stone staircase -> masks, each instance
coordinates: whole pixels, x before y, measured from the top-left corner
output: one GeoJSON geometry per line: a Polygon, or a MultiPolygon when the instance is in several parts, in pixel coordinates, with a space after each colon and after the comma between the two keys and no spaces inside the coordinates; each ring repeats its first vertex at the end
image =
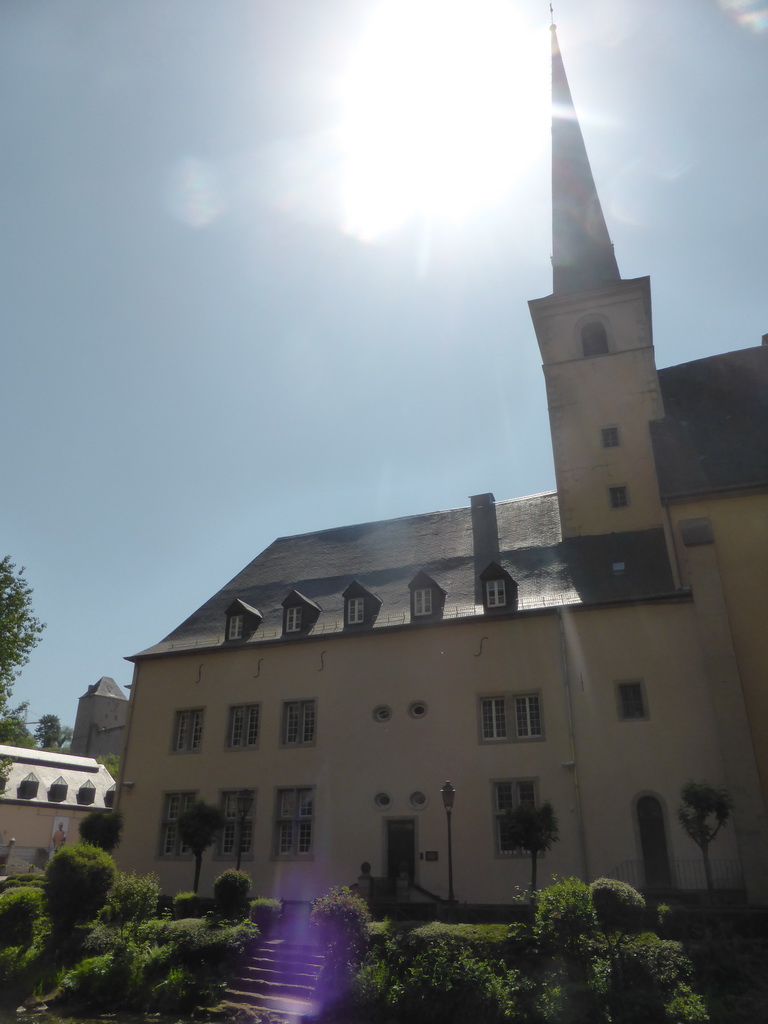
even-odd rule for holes
{"type": "Polygon", "coordinates": [[[272,937],[262,939],[251,949],[225,994],[223,1003],[228,1009],[240,1011],[240,1015],[277,1023],[281,1021],[291,1024],[316,1019],[320,1008],[315,998],[315,984],[323,962],[323,955],[318,946],[307,940],[307,936],[293,929],[285,928],[272,937]]]}

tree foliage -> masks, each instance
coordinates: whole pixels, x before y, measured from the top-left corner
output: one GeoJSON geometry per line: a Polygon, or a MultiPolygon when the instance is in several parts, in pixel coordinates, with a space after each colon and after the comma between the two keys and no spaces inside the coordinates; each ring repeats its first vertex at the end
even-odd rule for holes
{"type": "Polygon", "coordinates": [[[83,840],[110,853],[119,845],[123,823],[122,813],[118,811],[96,811],[91,812],[81,820],[78,827],[80,836],[83,840]]]}
{"type": "Polygon", "coordinates": [[[49,861],[46,871],[46,892],[50,917],[57,932],[64,933],[76,924],[92,920],[104,904],[114,881],[116,869],[112,859],[104,850],[84,842],[69,846],[65,846],[49,861]]]}
{"type": "Polygon", "coordinates": [[[41,749],[45,749],[53,747],[60,747],[62,742],[62,727],[60,719],[57,715],[51,714],[46,714],[41,717],[35,730],[35,739],[38,745],[41,749]]]}
{"type": "Polygon", "coordinates": [[[202,857],[205,850],[213,844],[219,831],[225,823],[224,815],[218,807],[202,801],[197,801],[180,815],[178,822],[179,835],[183,844],[190,848],[195,858],[195,870],[193,890],[197,894],[202,863],[202,857]]]}
{"type": "Polygon", "coordinates": [[[707,889],[711,900],[714,888],[709,857],[709,848],[721,829],[728,823],[732,808],[732,799],[726,789],[718,789],[706,782],[687,781],[681,788],[681,804],[676,815],[684,831],[699,847],[702,853],[707,889]]]}
{"type": "Polygon", "coordinates": [[[529,852],[531,856],[531,889],[534,894],[537,887],[537,859],[539,854],[549,849],[559,838],[559,828],[553,805],[547,800],[539,807],[529,803],[522,803],[507,812],[505,822],[506,836],[515,848],[521,849],[529,852]]]}
{"type": "Polygon", "coordinates": [[[0,562],[0,717],[5,711],[5,706],[11,691],[12,683],[28,660],[30,652],[39,642],[44,626],[33,614],[31,600],[32,591],[24,576],[25,568],[17,569],[6,555],[0,562]]]}

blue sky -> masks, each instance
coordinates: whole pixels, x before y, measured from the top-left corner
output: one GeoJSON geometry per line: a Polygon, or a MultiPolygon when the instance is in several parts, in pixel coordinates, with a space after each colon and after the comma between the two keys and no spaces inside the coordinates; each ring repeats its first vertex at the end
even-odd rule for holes
{"type": "MultiPolygon", "coordinates": [[[[346,163],[339,132],[349,105],[349,73],[385,4],[364,0],[4,0],[0,7],[0,201],[3,352],[1,553],[26,566],[36,611],[49,627],[14,689],[14,700],[30,700],[30,720],[53,712],[72,725],[79,696],[103,674],[130,683],[128,656],[162,638],[277,536],[464,505],[471,494],[493,491],[499,500],[552,488],[553,476],[542,372],[526,302],[551,292],[549,174],[546,128],[524,137],[514,117],[547,101],[549,5],[538,0],[511,0],[528,64],[491,122],[519,159],[504,191],[477,197],[471,210],[422,211],[375,238],[358,238],[345,217],[346,163]]],[[[757,344],[768,328],[765,249],[768,236],[768,0],[561,0],[555,12],[564,59],[622,275],[652,277],[657,363],[662,366],[757,344]]],[[[477,65],[448,54],[460,87],[477,81],[477,65]]],[[[442,45],[437,25],[434,40],[421,45],[426,81],[442,45]]],[[[403,81],[402,55],[383,55],[380,66],[403,81]]],[[[423,154],[400,154],[399,169],[414,169],[423,154]]],[[[453,127],[464,152],[481,145],[453,127]]]]}

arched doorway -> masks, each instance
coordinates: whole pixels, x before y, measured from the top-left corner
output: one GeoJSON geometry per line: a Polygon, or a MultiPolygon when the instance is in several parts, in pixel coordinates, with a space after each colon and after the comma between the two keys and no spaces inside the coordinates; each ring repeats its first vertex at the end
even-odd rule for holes
{"type": "Polygon", "coordinates": [[[650,888],[669,888],[672,884],[671,873],[668,854],[663,810],[660,801],[655,797],[647,795],[640,797],[637,801],[636,807],[646,886],[650,888]]]}

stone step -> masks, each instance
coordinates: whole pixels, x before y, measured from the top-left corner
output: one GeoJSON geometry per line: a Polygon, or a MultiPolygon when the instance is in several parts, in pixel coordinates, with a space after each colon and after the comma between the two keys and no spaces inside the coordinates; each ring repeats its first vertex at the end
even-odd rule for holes
{"type": "Polygon", "coordinates": [[[239,975],[232,980],[224,998],[227,1004],[260,1009],[282,1017],[289,1024],[310,1020],[317,1016],[318,1006],[314,999],[315,984],[325,958],[315,945],[287,941],[281,937],[261,942],[253,948],[241,966],[239,975]]]}

